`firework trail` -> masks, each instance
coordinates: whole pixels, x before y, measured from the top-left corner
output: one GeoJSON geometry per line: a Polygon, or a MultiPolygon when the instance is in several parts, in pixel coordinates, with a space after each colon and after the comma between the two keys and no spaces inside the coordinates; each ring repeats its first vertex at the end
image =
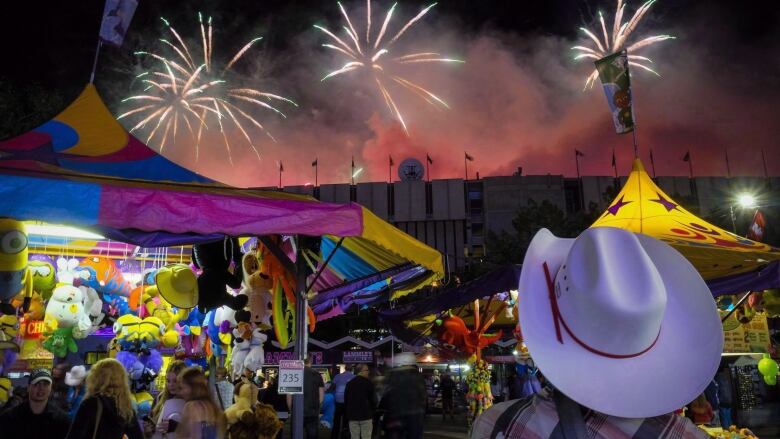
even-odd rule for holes
{"type": "MultiPolygon", "coordinates": [[[[659,35],[646,37],[627,46],[627,40],[656,0],[650,0],[646,2],[637,10],[629,21],[623,23],[623,18],[626,5],[623,0],[618,0],[610,38],[608,30],[603,15],[599,11],[599,17],[603,39],[599,38],[595,32],[583,27],[579,28],[589,39],[594,44],[589,47],[583,46],[575,46],[571,49],[579,53],[575,56],[575,60],[586,59],[598,60],[610,54],[626,49],[628,53],[629,65],[638,67],[659,76],[657,72],[648,65],[654,63],[651,59],[643,56],[633,55],[634,51],[659,42],[676,38],[669,35],[659,35]]],[[[585,89],[592,87],[599,73],[595,70],[586,78],[585,89]]]]}
{"type": "Polygon", "coordinates": [[[136,77],[145,87],[142,93],[128,97],[122,101],[136,103],[136,107],[120,115],[118,119],[134,116],[140,119],[129,131],[133,132],[151,126],[146,142],[148,144],[154,139],[158,140],[161,153],[169,140],[174,142],[178,131],[185,129],[194,138],[196,161],[199,156],[199,146],[203,131],[216,125],[223,138],[229,160],[232,165],[231,144],[225,131],[226,125],[231,124],[239,130],[259,159],[261,155],[244,125],[249,124],[265,132],[273,140],[262,124],[252,115],[247,107],[255,108],[260,107],[286,117],[275,105],[280,102],[288,103],[297,107],[296,103],[285,97],[251,88],[234,86],[225,78],[231,69],[261,37],[252,39],[239,50],[222,69],[216,68],[213,61],[213,47],[212,40],[213,30],[211,17],[204,23],[203,16],[199,13],[201,47],[193,52],[180,35],[165,18],[161,18],[173,40],[160,39],[161,43],[172,52],[170,56],[140,51],[135,54],[152,58],[156,63],[156,68],[142,73],[136,77]],[[196,55],[203,58],[199,64],[195,61],[196,55]]]}
{"type": "Polygon", "coordinates": [[[389,84],[395,84],[412,92],[434,107],[450,108],[445,101],[424,87],[394,73],[409,64],[430,63],[463,63],[464,61],[445,57],[435,52],[416,52],[395,56],[391,56],[391,47],[402,35],[433,8],[436,3],[424,8],[390,38],[385,38],[397,3],[388,10],[377,34],[373,37],[371,5],[371,0],[367,0],[367,10],[365,26],[365,34],[357,32],[348,13],[339,1],[338,5],[346,24],[342,28],[345,35],[341,38],[326,28],[318,25],[313,26],[330,38],[330,43],[323,44],[324,47],[339,53],[346,61],[342,67],[332,71],[322,78],[322,82],[336,76],[360,70],[367,72],[371,75],[372,81],[383,98],[388,109],[400,123],[408,136],[408,130],[402,114],[389,88],[389,84]]]}

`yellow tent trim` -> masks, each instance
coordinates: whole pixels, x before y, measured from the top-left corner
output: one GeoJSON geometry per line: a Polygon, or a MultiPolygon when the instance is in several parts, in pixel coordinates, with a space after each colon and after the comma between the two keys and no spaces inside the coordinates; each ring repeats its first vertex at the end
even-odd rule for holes
{"type": "Polygon", "coordinates": [[[97,156],[109,154],[119,151],[128,144],[128,134],[106,107],[93,84],[88,84],[80,96],[53,120],[62,122],[74,128],[79,136],[78,142],[73,146],[67,149],[65,153],[89,156],[97,156]]]}
{"type": "Polygon", "coordinates": [[[657,186],[647,173],[639,159],[634,159],[633,168],[623,188],[608,208],[594,223],[591,227],[616,227],[648,235],[666,242],[676,249],[694,265],[704,279],[708,280],[753,271],[774,260],[780,259],[780,249],[741,237],[711,224],[697,217],[676,202],[657,186]]]}

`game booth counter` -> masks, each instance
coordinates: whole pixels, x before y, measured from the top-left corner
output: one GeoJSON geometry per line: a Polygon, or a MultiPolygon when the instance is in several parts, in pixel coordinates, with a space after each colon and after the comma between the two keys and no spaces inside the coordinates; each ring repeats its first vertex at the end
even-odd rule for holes
{"type": "Polygon", "coordinates": [[[155,384],[173,357],[209,368],[224,364],[234,374],[261,368],[265,362],[264,345],[271,338],[283,349],[295,346],[295,359],[302,359],[307,349],[305,333],[315,329],[317,320],[345,312],[350,298],[369,294],[379,303],[414,292],[445,275],[441,254],[387,223],[358,204],[333,204],[294,194],[233,188],[211,181],[164,158],[127,132],[111,115],[91,84],[57,117],[32,131],[0,143],[0,269],[11,281],[0,284],[2,379],[14,368],[20,371],[65,360],[87,364],[101,356],[101,346],[129,370],[140,411],[149,409],[155,384]],[[324,311],[315,312],[306,302],[317,298],[324,311]],[[20,320],[26,326],[22,336],[19,331],[20,320]]]}

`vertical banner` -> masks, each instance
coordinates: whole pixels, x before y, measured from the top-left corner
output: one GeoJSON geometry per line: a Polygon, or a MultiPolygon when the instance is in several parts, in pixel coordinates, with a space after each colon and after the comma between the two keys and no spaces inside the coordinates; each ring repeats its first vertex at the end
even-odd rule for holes
{"type": "Polygon", "coordinates": [[[116,46],[121,47],[124,38],[138,4],[137,0],[106,0],[100,32],[100,37],[102,42],[116,46]]]}
{"type": "Polygon", "coordinates": [[[632,101],[627,51],[623,50],[603,58],[595,62],[595,65],[602,83],[612,117],[616,132],[620,135],[634,131],[634,123],[632,105],[632,101]]]}

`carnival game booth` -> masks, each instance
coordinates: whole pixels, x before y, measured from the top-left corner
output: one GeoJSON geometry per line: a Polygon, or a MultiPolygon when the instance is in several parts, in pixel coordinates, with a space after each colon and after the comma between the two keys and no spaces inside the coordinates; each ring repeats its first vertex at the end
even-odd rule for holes
{"type": "Polygon", "coordinates": [[[635,158],[632,170],[624,186],[607,209],[591,227],[616,227],[648,235],[668,243],[690,261],[707,283],[720,308],[724,332],[724,364],[716,379],[720,386],[727,388],[728,402],[732,422],[753,428],[773,425],[780,416],[780,400],[777,396],[777,386],[768,384],[776,381],[777,367],[772,359],[760,360],[765,354],[778,355],[770,336],[767,320],[780,313],[780,296],[776,289],[780,287],[780,248],[745,238],[717,227],[692,214],[658,187],[645,170],[640,160],[635,158]],[[775,375],[765,378],[761,375],[763,371],[775,375]]]}
{"type": "MultiPolygon", "coordinates": [[[[308,197],[279,192],[238,189],[213,182],[162,157],[126,131],[109,112],[91,84],[70,106],[49,122],[32,131],[0,143],[0,224],[3,242],[0,270],[10,274],[0,288],[4,325],[0,346],[7,361],[18,351],[18,331],[12,329],[38,296],[48,322],[46,339],[60,358],[77,349],[75,340],[110,327],[114,333],[108,352],[144,379],[164,369],[165,359],[151,353],[163,346],[189,354],[198,349],[219,364],[247,366],[253,370],[263,365],[262,348],[270,333],[283,348],[295,341],[297,359],[305,352],[306,329],[312,330],[319,316],[306,306],[308,298],[338,290],[339,297],[371,288],[372,294],[407,294],[445,276],[441,255],[355,203],[343,205],[324,203],[308,197]],[[72,271],[69,281],[55,283],[48,300],[35,291],[38,276],[72,271]],[[48,232],[55,226],[66,226],[91,236],[57,236],[48,232]],[[48,307],[60,299],[79,304],[61,316],[48,307]],[[31,251],[58,260],[31,262],[27,259],[31,251]],[[116,271],[134,264],[133,277],[118,276],[116,271]],[[24,221],[39,229],[30,236],[24,221]],[[156,263],[144,265],[144,259],[153,259],[156,263]],[[64,258],[63,271],[57,262],[64,258]]],[[[148,406],[148,395],[141,397],[148,406]]]]}

